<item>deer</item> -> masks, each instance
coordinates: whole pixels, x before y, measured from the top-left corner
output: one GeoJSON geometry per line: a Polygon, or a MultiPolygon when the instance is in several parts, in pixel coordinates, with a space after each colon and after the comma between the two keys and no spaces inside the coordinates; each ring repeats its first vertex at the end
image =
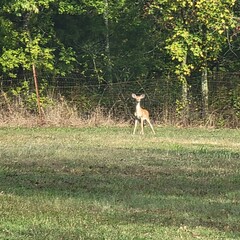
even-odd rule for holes
{"type": "Polygon", "coordinates": [[[153,133],[154,135],[155,133],[155,132],[152,125],[150,121],[149,113],[148,110],[145,109],[141,107],[140,103],[143,98],[145,98],[145,94],[141,94],[140,96],[135,95],[137,94],[132,93],[132,99],[133,97],[136,101],[136,105],[135,116],[135,124],[133,134],[135,134],[138,122],[140,121],[141,123],[141,134],[144,134],[143,127],[144,121],[146,120],[150,126],[153,133]]]}

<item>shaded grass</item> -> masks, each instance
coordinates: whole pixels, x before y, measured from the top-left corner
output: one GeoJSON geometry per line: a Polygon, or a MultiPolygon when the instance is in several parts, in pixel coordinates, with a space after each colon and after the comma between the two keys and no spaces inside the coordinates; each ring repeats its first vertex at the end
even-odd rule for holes
{"type": "Polygon", "coordinates": [[[239,222],[240,210],[240,193],[239,189],[240,181],[240,151],[240,133],[236,130],[224,130],[159,128],[156,137],[148,133],[144,136],[136,135],[132,137],[130,128],[105,128],[0,128],[0,232],[0,239],[184,239],[240,239],[240,226],[239,222]]]}

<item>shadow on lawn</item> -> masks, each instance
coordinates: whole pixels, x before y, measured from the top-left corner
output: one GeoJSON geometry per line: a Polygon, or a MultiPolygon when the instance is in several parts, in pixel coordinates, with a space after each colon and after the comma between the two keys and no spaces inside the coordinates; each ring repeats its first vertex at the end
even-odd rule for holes
{"type": "MultiPolygon", "coordinates": [[[[175,152],[163,151],[152,154],[140,150],[139,155],[147,159],[141,164],[129,164],[126,160],[120,159],[109,165],[97,160],[98,164],[90,164],[86,161],[75,161],[71,163],[67,161],[51,162],[45,165],[38,162],[17,162],[4,164],[0,174],[0,190],[6,193],[12,193],[23,195],[46,194],[65,198],[72,197],[90,202],[94,200],[108,202],[115,210],[114,216],[105,212],[106,216],[116,222],[129,223],[149,223],[170,226],[178,226],[185,225],[194,227],[199,226],[214,228],[224,231],[231,231],[236,232],[240,231],[238,219],[240,213],[239,196],[240,172],[233,169],[236,167],[237,155],[233,153],[234,158],[231,167],[232,171],[228,171],[230,159],[224,164],[225,159],[216,159],[223,165],[218,170],[209,159],[217,154],[221,157],[221,152],[208,151],[206,156],[202,153],[209,163],[199,163],[197,158],[189,152],[184,153],[184,148],[180,157],[175,152]],[[188,157],[192,158],[190,167],[188,157]],[[160,165],[161,161],[165,163],[160,165]]],[[[119,149],[113,149],[113,156],[118,155],[119,149]]]]}

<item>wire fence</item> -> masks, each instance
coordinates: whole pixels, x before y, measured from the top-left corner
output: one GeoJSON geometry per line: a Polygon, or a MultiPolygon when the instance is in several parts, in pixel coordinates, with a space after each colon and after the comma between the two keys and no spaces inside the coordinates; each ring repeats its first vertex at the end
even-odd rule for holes
{"type": "MultiPolygon", "coordinates": [[[[197,76],[188,79],[188,111],[183,111],[182,98],[182,84],[175,78],[167,77],[148,79],[143,79],[124,81],[119,81],[110,83],[93,81],[89,81],[77,75],[73,75],[69,77],[53,77],[42,75],[38,75],[42,105],[47,106],[51,101],[46,100],[62,101],[66,101],[70,106],[74,106],[81,115],[86,117],[97,108],[101,108],[104,113],[116,119],[128,120],[133,118],[135,103],[131,96],[132,93],[140,94],[144,93],[146,97],[142,102],[142,106],[149,110],[152,119],[156,122],[175,124],[190,124],[192,125],[201,123],[209,125],[233,127],[239,127],[240,123],[240,73],[225,73],[209,75],[209,82],[208,115],[205,119],[202,101],[201,84],[201,77],[197,76]]],[[[7,109],[6,105],[14,99],[21,97],[27,101],[34,101],[33,97],[29,98],[34,92],[33,76],[26,76],[16,79],[5,78],[0,80],[1,84],[1,92],[0,103],[1,109],[7,109]]]]}

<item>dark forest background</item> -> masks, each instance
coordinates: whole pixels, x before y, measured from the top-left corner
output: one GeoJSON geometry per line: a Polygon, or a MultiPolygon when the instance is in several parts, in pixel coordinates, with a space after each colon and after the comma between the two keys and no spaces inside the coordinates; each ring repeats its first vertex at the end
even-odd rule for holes
{"type": "MultiPolygon", "coordinates": [[[[130,93],[146,93],[143,105],[150,110],[153,120],[157,122],[184,125],[201,124],[220,127],[239,127],[240,117],[240,0],[198,0],[194,1],[186,0],[179,1],[161,0],[138,1],[126,0],[113,1],[107,0],[1,0],[0,5],[0,94],[1,118],[6,120],[6,117],[20,111],[26,115],[37,114],[42,118],[46,117],[49,108],[64,106],[68,113],[76,112],[79,117],[87,118],[97,111],[101,111],[103,116],[109,116],[117,120],[130,120],[134,109],[134,103],[130,93]]],[[[63,117],[68,117],[64,112],[63,117]]]]}

